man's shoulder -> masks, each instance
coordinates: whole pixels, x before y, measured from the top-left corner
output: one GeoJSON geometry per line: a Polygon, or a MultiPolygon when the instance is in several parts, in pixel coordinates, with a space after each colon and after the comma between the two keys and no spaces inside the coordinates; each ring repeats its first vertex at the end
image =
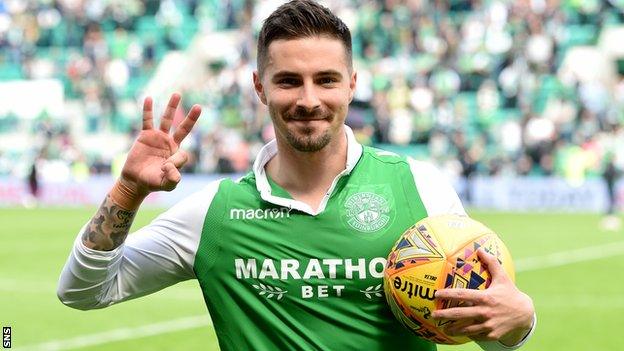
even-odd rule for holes
{"type": "Polygon", "coordinates": [[[238,178],[225,177],[213,180],[198,190],[194,191],[178,202],[168,211],[182,217],[195,216],[203,217],[207,213],[214,214],[231,205],[232,202],[249,201],[255,201],[259,196],[255,186],[255,178],[252,174],[246,174],[238,178]]]}
{"type": "Polygon", "coordinates": [[[212,199],[219,196],[231,194],[233,192],[249,192],[255,190],[255,178],[252,172],[236,178],[237,177],[225,177],[213,180],[199,189],[189,194],[182,200],[180,202],[192,203],[205,202],[208,198],[211,202],[212,199]]]}
{"type": "Polygon", "coordinates": [[[248,191],[256,188],[256,179],[255,175],[253,171],[249,171],[249,172],[243,175],[236,178],[229,178],[225,180],[224,186],[230,189],[234,189],[242,191],[248,191]]]}
{"type": "Polygon", "coordinates": [[[253,172],[248,172],[248,173],[238,177],[227,178],[219,179],[216,190],[216,196],[231,198],[236,198],[241,196],[246,197],[250,196],[255,197],[259,196],[259,194],[256,185],[256,178],[253,172]]]}
{"type": "Polygon", "coordinates": [[[424,160],[418,160],[405,155],[400,155],[394,152],[368,146],[364,146],[363,151],[363,159],[373,167],[382,167],[391,168],[396,171],[399,168],[407,170],[414,176],[418,176],[427,178],[438,177],[440,173],[437,167],[432,162],[424,160]]]}
{"type": "Polygon", "coordinates": [[[391,151],[384,150],[379,148],[368,146],[363,146],[363,156],[365,159],[388,164],[397,164],[399,163],[404,164],[408,163],[407,157],[396,153],[391,151]]]}

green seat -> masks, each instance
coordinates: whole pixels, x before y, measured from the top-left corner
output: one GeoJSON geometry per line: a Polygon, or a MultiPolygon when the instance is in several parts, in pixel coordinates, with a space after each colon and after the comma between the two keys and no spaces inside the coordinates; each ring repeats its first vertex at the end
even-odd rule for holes
{"type": "Polygon", "coordinates": [[[468,125],[476,124],[478,110],[476,92],[460,92],[454,97],[453,102],[456,111],[460,110],[466,113],[465,119],[468,125]]]}
{"type": "Polygon", "coordinates": [[[598,34],[598,28],[594,25],[567,25],[565,32],[565,39],[561,45],[566,48],[582,45],[594,45],[596,42],[598,34]]]}
{"type": "Polygon", "coordinates": [[[23,79],[24,77],[21,66],[19,64],[15,64],[6,62],[0,64],[0,80],[14,80],[23,79]]]}
{"type": "Polygon", "coordinates": [[[143,16],[137,20],[135,33],[140,39],[145,40],[150,40],[158,42],[161,40],[162,36],[163,28],[159,25],[154,17],[148,16],[143,16]]]}

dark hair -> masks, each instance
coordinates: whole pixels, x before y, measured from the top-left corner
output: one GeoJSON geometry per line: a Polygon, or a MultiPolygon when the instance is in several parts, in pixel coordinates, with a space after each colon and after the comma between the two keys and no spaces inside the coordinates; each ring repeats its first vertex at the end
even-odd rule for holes
{"type": "Polygon", "coordinates": [[[264,70],[268,53],[268,47],[272,41],[282,39],[295,39],[316,36],[326,36],[340,40],[344,45],[346,51],[348,67],[352,67],[352,44],[350,31],[343,21],[336,16],[327,8],[311,0],[293,0],[278,7],[264,22],[259,34],[257,49],[257,66],[259,74],[262,75],[264,70]]]}

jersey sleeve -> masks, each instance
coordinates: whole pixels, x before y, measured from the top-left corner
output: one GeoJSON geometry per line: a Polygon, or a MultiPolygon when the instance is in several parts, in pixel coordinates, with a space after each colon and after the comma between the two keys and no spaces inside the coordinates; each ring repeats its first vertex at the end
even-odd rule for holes
{"type": "Polygon", "coordinates": [[[129,235],[124,243],[112,251],[101,251],[90,249],[83,245],[81,238],[83,227],[76,240],[60,276],[57,292],[58,297],[65,305],[84,310],[102,308],[120,302],[146,295],[182,281],[194,278],[193,264],[201,236],[205,216],[218,189],[220,181],[215,181],[202,190],[191,195],[178,203],[155,219],[148,225],[129,235]]]}
{"type": "Polygon", "coordinates": [[[420,197],[425,207],[428,216],[447,214],[467,215],[456,192],[447,178],[436,168],[431,164],[427,162],[414,160],[408,157],[408,162],[420,197]]]}

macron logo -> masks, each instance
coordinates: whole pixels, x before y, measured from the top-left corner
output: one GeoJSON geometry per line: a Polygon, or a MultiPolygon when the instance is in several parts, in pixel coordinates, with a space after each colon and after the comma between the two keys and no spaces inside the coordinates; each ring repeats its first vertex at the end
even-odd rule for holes
{"type": "Polygon", "coordinates": [[[230,209],[230,220],[257,220],[274,219],[289,218],[291,209],[290,208],[280,207],[281,208],[258,209],[235,209],[237,208],[230,209]]]}

